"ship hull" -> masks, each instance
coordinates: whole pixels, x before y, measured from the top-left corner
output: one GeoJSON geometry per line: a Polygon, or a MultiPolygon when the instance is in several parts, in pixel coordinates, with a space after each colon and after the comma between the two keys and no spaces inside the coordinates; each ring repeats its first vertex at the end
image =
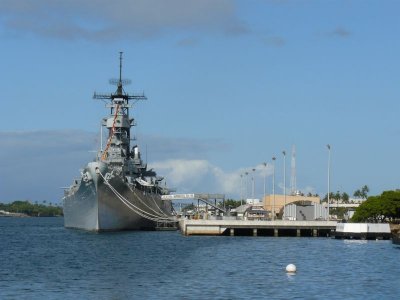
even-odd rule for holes
{"type": "Polygon", "coordinates": [[[76,191],[70,195],[65,196],[64,201],[64,225],[68,228],[74,228],[92,231],[108,231],[131,230],[154,230],[157,225],[157,221],[148,219],[161,216],[165,217],[170,215],[168,204],[161,200],[159,195],[131,188],[121,178],[117,177],[108,181],[111,185],[130,205],[124,204],[110,188],[100,179],[86,183],[82,181],[76,191]]]}

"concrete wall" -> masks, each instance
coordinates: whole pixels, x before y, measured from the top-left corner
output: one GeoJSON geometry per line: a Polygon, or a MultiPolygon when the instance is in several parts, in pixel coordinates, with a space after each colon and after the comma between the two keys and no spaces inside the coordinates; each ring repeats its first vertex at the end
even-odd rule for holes
{"type": "Polygon", "coordinates": [[[357,233],[365,233],[372,232],[376,233],[377,232],[390,233],[390,227],[388,223],[338,223],[336,227],[336,232],[357,233]]]}
{"type": "Polygon", "coordinates": [[[232,220],[195,220],[181,219],[179,222],[179,227],[183,235],[220,235],[224,234],[229,235],[244,235],[242,231],[246,231],[245,235],[266,235],[266,231],[268,231],[267,235],[280,236],[287,236],[288,232],[292,233],[289,235],[298,236],[326,236],[330,234],[331,230],[335,229],[337,222],[333,221],[284,221],[280,220],[274,221],[254,221],[232,220]]]}

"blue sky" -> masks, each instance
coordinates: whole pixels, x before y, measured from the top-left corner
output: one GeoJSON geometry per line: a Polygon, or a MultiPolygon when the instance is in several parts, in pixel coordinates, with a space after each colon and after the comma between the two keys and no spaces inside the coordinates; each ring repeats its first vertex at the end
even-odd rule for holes
{"type": "Polygon", "coordinates": [[[62,196],[60,187],[69,185],[84,164],[93,158],[91,151],[99,147],[99,121],[107,112],[103,103],[92,100],[92,93],[113,91],[107,80],[118,75],[118,51],[124,51],[123,75],[133,81],[127,90],[146,93],[148,101],[136,104],[133,114],[139,126],[134,130],[143,153],[147,152],[148,164],[167,177],[167,183],[182,192],[221,192],[238,199],[241,189],[240,174],[255,168],[256,197],[261,197],[264,171],[267,176],[267,192],[271,191],[271,168],[264,170],[261,164],[276,156],[276,175],[277,191],[282,192],[283,174],[282,149],[287,151],[286,183],[290,183],[290,154],[292,145],[296,146],[297,186],[300,190],[324,195],[327,190],[327,144],[332,144],[332,163],[331,190],[345,191],[351,194],[362,185],[368,184],[373,195],[385,190],[398,188],[400,163],[398,155],[400,128],[398,120],[400,89],[400,61],[399,22],[400,1],[255,0],[251,1],[206,0],[190,1],[182,0],[160,1],[155,0],[77,1],[24,0],[14,1],[3,0],[0,4],[1,73],[0,84],[2,113],[0,135],[0,201],[25,200],[59,202],[62,196]]]}

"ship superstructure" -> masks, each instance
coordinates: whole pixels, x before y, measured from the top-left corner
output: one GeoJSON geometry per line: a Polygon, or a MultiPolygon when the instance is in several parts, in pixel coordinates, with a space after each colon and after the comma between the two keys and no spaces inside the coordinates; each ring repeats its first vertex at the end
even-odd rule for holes
{"type": "Polygon", "coordinates": [[[168,194],[169,190],[163,183],[163,177],[157,176],[156,172],[147,168],[147,164],[142,160],[138,145],[131,146],[131,129],[135,124],[135,120],[129,116],[130,110],[137,101],[148,99],[144,94],[127,94],[124,90],[123,86],[126,81],[122,79],[122,52],[120,52],[120,58],[119,79],[110,81],[117,85],[116,92],[108,94],[94,94],[93,98],[106,101],[106,107],[110,109],[110,115],[102,119],[102,126],[108,130],[108,137],[105,147],[101,146],[94,161],[89,163],[81,172],[81,177],[65,190],[64,201],[64,213],[65,227],[77,228],[97,231],[139,229],[153,229],[159,224],[167,224],[176,222],[171,213],[172,207],[170,202],[162,201],[161,195],[168,194]]]}

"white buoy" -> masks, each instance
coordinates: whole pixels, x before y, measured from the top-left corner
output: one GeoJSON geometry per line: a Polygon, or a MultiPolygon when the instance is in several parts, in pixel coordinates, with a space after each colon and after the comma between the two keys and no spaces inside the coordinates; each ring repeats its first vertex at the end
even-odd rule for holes
{"type": "Polygon", "coordinates": [[[294,264],[290,264],[286,266],[286,272],[289,273],[296,273],[296,269],[297,270],[295,265],[294,264]]]}

